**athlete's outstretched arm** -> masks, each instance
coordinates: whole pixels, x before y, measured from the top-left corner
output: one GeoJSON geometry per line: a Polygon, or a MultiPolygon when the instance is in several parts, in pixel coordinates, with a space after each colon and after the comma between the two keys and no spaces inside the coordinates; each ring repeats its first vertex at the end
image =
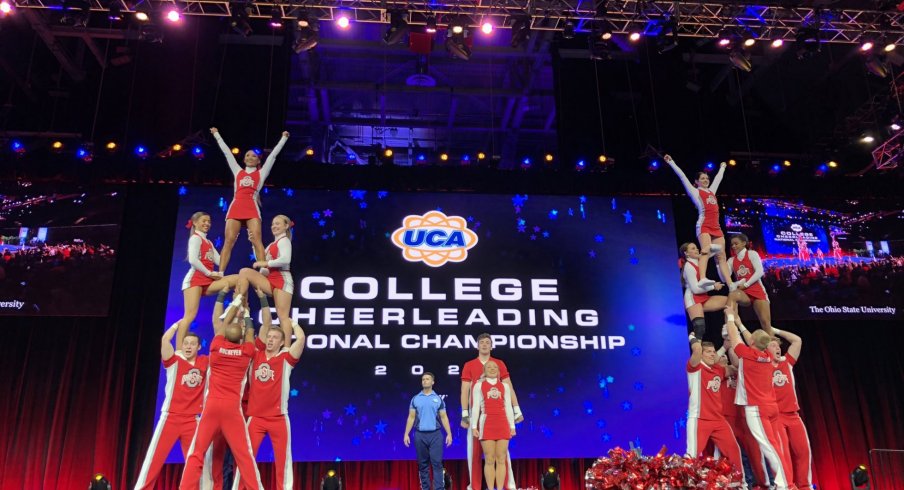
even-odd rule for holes
{"type": "Polygon", "coordinates": [[[304,331],[298,323],[293,322],[292,327],[295,339],[289,348],[289,353],[294,359],[298,359],[301,357],[305,344],[306,337],[304,331]]]}
{"type": "Polygon", "coordinates": [[[691,356],[689,360],[690,367],[695,367],[699,365],[702,361],[702,350],[701,341],[692,333],[688,336],[688,340],[690,344],[691,352],[691,356]]]}
{"type": "Polygon", "coordinates": [[[262,181],[266,179],[271,171],[277,157],[284,146],[289,136],[289,131],[284,131],[280,140],[268,156],[260,170],[260,176],[262,181]]]}
{"type": "Polygon", "coordinates": [[[684,172],[677,165],[670,155],[665,155],[664,159],[666,162],[673,170],[679,178],[681,182],[684,187],[686,192],[690,198],[696,202],[697,198],[696,193],[695,195],[696,190],[695,186],[690,182],[684,172]]]}
{"type": "Polygon", "coordinates": [[[725,162],[720,162],[720,168],[713,180],[710,186],[710,189],[713,194],[715,194],[724,176],[725,171],[727,166],[725,162]]]}
{"type": "Polygon", "coordinates": [[[211,127],[210,131],[213,135],[219,147],[223,153],[231,170],[233,175],[237,175],[241,168],[238,164],[230,148],[225,142],[216,127],[211,127]]]}
{"type": "Polygon", "coordinates": [[[161,356],[163,361],[167,361],[175,354],[175,350],[173,346],[172,341],[178,329],[178,322],[170,326],[163,335],[161,341],[161,356]]]}

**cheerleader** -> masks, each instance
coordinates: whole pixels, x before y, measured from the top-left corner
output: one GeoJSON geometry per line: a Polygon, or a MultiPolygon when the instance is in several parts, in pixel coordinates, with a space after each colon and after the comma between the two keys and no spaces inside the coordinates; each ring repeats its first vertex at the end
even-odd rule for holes
{"type": "Polygon", "coordinates": [[[728,268],[725,254],[726,242],[719,223],[719,206],[715,195],[724,175],[726,163],[722,162],[718,171],[711,184],[709,175],[702,171],[696,173],[695,185],[692,185],[684,173],[677,165],[670,155],[665,155],[664,159],[678,176],[686,191],[698,210],[698,219],[696,225],[696,233],[697,239],[700,244],[700,254],[703,259],[699,264],[700,276],[706,278],[706,272],[710,255],[715,254],[719,269],[724,276],[728,277],[728,268]]]}
{"type": "Polygon", "coordinates": [[[184,303],[184,315],[178,322],[176,345],[180,345],[191,324],[197,315],[201,296],[213,295],[226,288],[234,288],[238,280],[238,275],[225,276],[220,272],[215,272],[214,267],[220,263],[220,256],[211,242],[207,237],[211,224],[211,219],[208,213],[200,211],[194,213],[185,226],[190,230],[187,259],[191,267],[183,279],[182,288],[184,303]]]}
{"type": "Polygon", "coordinates": [[[681,257],[679,263],[682,270],[682,278],[685,286],[684,299],[685,308],[692,323],[694,335],[698,339],[702,339],[705,332],[705,324],[704,313],[724,310],[728,299],[724,296],[710,296],[706,293],[713,290],[720,291],[724,285],[703,277],[700,259],[701,255],[697,246],[692,243],[683,243],[679,249],[681,257]]]}
{"type": "Polygon", "coordinates": [[[230,260],[232,250],[242,227],[247,228],[256,258],[259,259],[264,256],[264,249],[261,237],[260,191],[273,166],[278,155],[289,137],[289,133],[284,131],[280,140],[261,167],[260,156],[254,150],[248,150],[244,157],[244,168],[240,167],[236,161],[231,150],[219,133],[217,128],[213,127],[209,130],[214,136],[227,161],[234,176],[234,197],[227,211],[225,233],[225,241],[222,251],[222,258],[219,269],[221,272],[225,271],[230,260]]]}
{"type": "Polygon", "coordinates": [[[484,474],[488,490],[505,489],[509,440],[516,435],[511,387],[499,380],[500,370],[498,364],[490,359],[484,366],[484,378],[476,382],[473,388],[470,425],[473,429],[473,436],[479,439],[484,455],[484,474]]]}
{"type": "Polygon", "coordinates": [[[728,259],[729,268],[735,275],[734,289],[729,295],[729,305],[732,306],[736,303],[744,307],[752,306],[762,328],[772,337],[770,302],[767,293],[761,280],[764,274],[764,268],[760,256],[756,251],[748,249],[749,240],[746,235],[740,233],[732,236],[731,241],[731,248],[734,256],[728,259]]]}
{"type": "MultiPolygon", "coordinates": [[[[265,260],[254,261],[253,268],[244,268],[240,271],[238,283],[236,289],[237,294],[244,295],[250,286],[257,288],[267,295],[273,296],[279,320],[279,326],[284,334],[284,341],[287,346],[291,343],[292,333],[292,321],[289,315],[294,285],[290,269],[292,254],[292,247],[291,243],[293,222],[286,215],[276,215],[271,222],[271,231],[274,237],[274,241],[266,247],[265,260]],[[261,269],[259,272],[253,269],[261,269]]],[[[271,314],[268,310],[263,314],[271,314]]]]}

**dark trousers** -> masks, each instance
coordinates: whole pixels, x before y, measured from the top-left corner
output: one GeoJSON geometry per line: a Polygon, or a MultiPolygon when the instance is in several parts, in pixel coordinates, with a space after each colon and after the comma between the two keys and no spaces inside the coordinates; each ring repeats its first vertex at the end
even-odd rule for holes
{"type": "Polygon", "coordinates": [[[421,490],[430,490],[430,466],[433,470],[434,485],[433,490],[444,490],[444,479],[442,463],[443,445],[443,439],[441,430],[434,430],[436,431],[424,432],[416,431],[414,439],[417,455],[419,475],[421,486],[421,490]]]}

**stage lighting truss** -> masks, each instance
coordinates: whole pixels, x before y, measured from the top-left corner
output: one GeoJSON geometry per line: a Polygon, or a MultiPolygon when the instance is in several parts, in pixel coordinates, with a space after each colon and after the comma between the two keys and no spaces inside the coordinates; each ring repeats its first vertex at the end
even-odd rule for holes
{"type": "MultiPolygon", "coordinates": [[[[642,30],[649,24],[667,19],[675,19],[678,37],[715,38],[725,26],[742,26],[768,32],[769,39],[796,40],[799,29],[817,26],[821,42],[860,44],[866,33],[881,33],[889,43],[904,44],[904,13],[896,10],[843,9],[767,6],[743,3],[693,1],[675,2],[658,2],[623,0],[618,2],[607,2],[605,17],[617,35],[642,30]]],[[[594,3],[577,0],[501,0],[497,2],[486,2],[479,0],[463,0],[445,5],[419,5],[383,0],[312,0],[304,3],[313,19],[333,21],[341,7],[352,10],[355,23],[389,23],[391,10],[407,8],[409,25],[426,25],[428,16],[434,15],[441,19],[456,17],[474,29],[487,20],[495,26],[510,26],[527,12],[531,18],[530,29],[538,31],[564,31],[568,22],[572,22],[578,32],[590,32],[590,24],[597,14],[594,3]]],[[[184,2],[183,15],[230,17],[235,3],[227,0],[189,0],[184,2]]],[[[282,9],[282,18],[291,18],[297,6],[287,1],[257,1],[247,4],[250,18],[270,19],[274,7],[282,9]]],[[[14,0],[17,8],[58,8],[59,0],[14,0]]],[[[109,12],[109,0],[87,0],[91,11],[109,12]]],[[[122,12],[132,12],[134,8],[131,2],[122,2],[122,12]]],[[[165,6],[173,1],[153,2],[165,6]]]]}

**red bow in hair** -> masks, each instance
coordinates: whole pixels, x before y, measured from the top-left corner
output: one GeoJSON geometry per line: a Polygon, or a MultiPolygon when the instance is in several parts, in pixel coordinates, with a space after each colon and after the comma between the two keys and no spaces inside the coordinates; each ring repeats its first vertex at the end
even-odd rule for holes
{"type": "Polygon", "coordinates": [[[295,225],[294,221],[290,220],[289,221],[289,225],[288,223],[289,228],[293,228],[295,225]]]}
{"type": "Polygon", "coordinates": [[[683,269],[686,262],[687,261],[683,258],[680,258],[678,261],[679,268],[682,269],[683,269]]]}
{"type": "Polygon", "coordinates": [[[193,223],[191,219],[188,219],[185,225],[186,229],[191,229],[193,225],[193,223]]]}

